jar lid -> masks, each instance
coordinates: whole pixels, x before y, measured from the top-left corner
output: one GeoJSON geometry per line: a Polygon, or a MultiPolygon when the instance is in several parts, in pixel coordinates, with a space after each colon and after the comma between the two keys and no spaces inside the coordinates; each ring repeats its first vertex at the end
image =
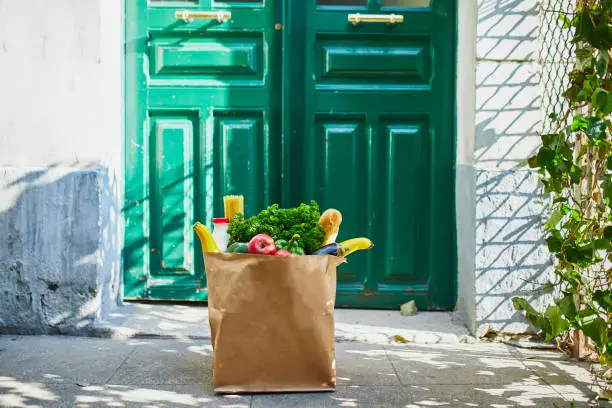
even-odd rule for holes
{"type": "Polygon", "coordinates": [[[229,223],[229,218],[213,218],[213,224],[216,224],[229,223]]]}

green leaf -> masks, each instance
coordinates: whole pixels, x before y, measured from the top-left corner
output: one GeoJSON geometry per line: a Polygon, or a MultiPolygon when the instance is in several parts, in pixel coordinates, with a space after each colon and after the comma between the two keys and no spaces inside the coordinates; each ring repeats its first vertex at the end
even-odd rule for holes
{"type": "Polygon", "coordinates": [[[611,156],[607,158],[606,163],[606,167],[608,170],[612,170],[612,156],[611,156]]]}
{"type": "Polygon", "coordinates": [[[565,215],[569,214],[572,210],[570,206],[564,203],[560,206],[560,212],[564,215],[565,215]]]}
{"type": "Polygon", "coordinates": [[[577,184],[580,183],[582,173],[581,168],[574,165],[572,165],[569,172],[570,174],[570,179],[573,184],[577,184]]]}
{"type": "Polygon", "coordinates": [[[593,310],[586,310],[579,313],[579,322],[584,334],[596,343],[599,348],[603,347],[608,342],[607,325],[605,321],[593,310]]]}
{"type": "Polygon", "coordinates": [[[601,112],[606,115],[612,113],[612,95],[606,90],[601,88],[597,88],[593,94],[592,99],[592,104],[601,112]]]}
{"type": "Polygon", "coordinates": [[[603,112],[605,108],[607,105],[607,99],[609,95],[609,94],[606,90],[601,88],[597,88],[593,94],[592,99],[592,104],[598,109],[603,112]]]}
{"type": "Polygon", "coordinates": [[[603,308],[608,312],[612,312],[612,293],[608,291],[596,291],[594,295],[593,294],[593,299],[603,308]]]}
{"type": "Polygon", "coordinates": [[[547,231],[551,229],[556,228],[556,225],[560,222],[563,217],[563,214],[558,210],[554,210],[549,219],[546,223],[544,228],[546,232],[547,231]]]}
{"type": "Polygon", "coordinates": [[[529,157],[528,162],[529,168],[535,168],[539,167],[539,165],[537,156],[538,155],[529,157]]]}
{"type": "Polygon", "coordinates": [[[545,134],[541,135],[541,138],[543,146],[550,149],[554,151],[558,149],[563,143],[563,135],[558,133],[553,133],[551,134],[545,134]]]}
{"type": "Polygon", "coordinates": [[[545,186],[544,193],[548,195],[548,194],[555,193],[560,194],[563,188],[562,184],[561,184],[560,180],[551,178],[547,180],[542,180],[543,185],[545,186]]]}
{"type": "Polygon", "coordinates": [[[570,214],[571,218],[579,223],[582,219],[579,212],[568,205],[564,203],[560,205],[560,212],[564,215],[570,214]]]}
{"type": "Polygon", "coordinates": [[[605,77],[606,74],[608,70],[609,56],[606,50],[605,52],[600,52],[596,67],[597,73],[600,77],[605,77]]]}
{"type": "Polygon", "coordinates": [[[550,340],[556,337],[570,328],[568,321],[563,318],[561,313],[559,307],[555,305],[552,305],[547,308],[546,312],[546,316],[550,324],[551,329],[550,333],[546,333],[546,341],[550,340]]]}
{"type": "Polygon", "coordinates": [[[588,126],[589,122],[588,121],[584,116],[578,115],[573,119],[571,126],[570,124],[570,129],[573,133],[574,132],[581,130],[586,130],[588,126]]]}
{"type": "Polygon", "coordinates": [[[558,302],[559,306],[560,313],[565,316],[569,320],[574,320],[577,314],[576,306],[575,305],[574,298],[573,294],[569,294],[564,297],[558,302]]]}
{"type": "Polygon", "coordinates": [[[603,185],[603,196],[605,201],[608,206],[612,206],[612,181],[609,176],[605,178],[603,185]]]}
{"type": "Polygon", "coordinates": [[[588,126],[585,133],[589,138],[594,139],[605,137],[606,124],[604,120],[600,118],[593,117],[589,117],[588,126]]]}
{"type": "Polygon", "coordinates": [[[570,27],[572,23],[572,19],[568,18],[566,14],[562,13],[560,13],[558,18],[561,22],[564,28],[566,28],[566,29],[570,27]]]}
{"type": "Polygon", "coordinates": [[[556,253],[560,251],[562,247],[563,241],[561,238],[554,236],[550,236],[546,238],[546,241],[549,251],[553,253],[556,253]]]}
{"type": "Polygon", "coordinates": [[[577,246],[572,246],[566,245],[564,253],[566,258],[568,262],[579,264],[589,263],[594,260],[594,253],[593,249],[591,245],[577,246]]]}
{"type": "Polygon", "coordinates": [[[537,159],[539,166],[544,167],[550,166],[553,162],[555,156],[555,152],[551,149],[547,147],[542,147],[539,151],[537,155],[537,159]]]}
{"type": "Polygon", "coordinates": [[[562,154],[565,159],[570,163],[572,163],[573,159],[573,152],[571,148],[566,144],[562,144],[560,148],[562,154]]]}
{"type": "Polygon", "coordinates": [[[515,297],[511,299],[516,310],[522,310],[526,312],[526,317],[535,327],[540,329],[547,335],[552,332],[551,325],[547,318],[543,314],[536,311],[524,298],[515,297]]]}
{"type": "Polygon", "coordinates": [[[578,211],[574,210],[571,211],[571,216],[574,221],[581,222],[582,220],[582,219],[578,211]]]}
{"type": "Polygon", "coordinates": [[[603,235],[606,238],[612,238],[612,226],[607,226],[604,228],[603,235]]]}
{"type": "Polygon", "coordinates": [[[580,287],[582,284],[581,274],[574,269],[569,267],[565,269],[562,271],[563,280],[569,284],[570,284],[573,289],[573,290],[577,290],[576,288],[580,287]]]}
{"type": "Polygon", "coordinates": [[[593,242],[593,245],[596,250],[602,250],[607,249],[610,245],[610,240],[603,238],[599,239],[598,239],[593,242]]]}

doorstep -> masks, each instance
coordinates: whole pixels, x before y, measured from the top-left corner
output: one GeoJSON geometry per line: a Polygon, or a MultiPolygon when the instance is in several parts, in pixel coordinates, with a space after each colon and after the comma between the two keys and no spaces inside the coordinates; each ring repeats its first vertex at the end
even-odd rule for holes
{"type": "MultiPolygon", "coordinates": [[[[400,311],[352,309],[336,309],[335,314],[336,342],[365,342],[375,344],[389,344],[401,342],[407,342],[419,344],[456,343],[475,342],[464,323],[452,312],[419,312],[413,316],[401,316],[400,311]]],[[[175,305],[148,303],[125,303],[112,313],[107,320],[100,322],[92,334],[105,337],[122,338],[152,337],[157,338],[171,338],[210,339],[210,328],[208,322],[208,310],[206,306],[181,304],[175,305]]]]}

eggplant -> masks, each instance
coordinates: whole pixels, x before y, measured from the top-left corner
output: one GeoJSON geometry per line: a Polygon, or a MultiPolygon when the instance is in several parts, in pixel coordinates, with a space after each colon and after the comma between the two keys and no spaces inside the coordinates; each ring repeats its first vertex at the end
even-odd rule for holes
{"type": "Polygon", "coordinates": [[[333,243],[326,245],[313,252],[312,255],[331,255],[338,256],[339,245],[336,243],[333,243]]]}

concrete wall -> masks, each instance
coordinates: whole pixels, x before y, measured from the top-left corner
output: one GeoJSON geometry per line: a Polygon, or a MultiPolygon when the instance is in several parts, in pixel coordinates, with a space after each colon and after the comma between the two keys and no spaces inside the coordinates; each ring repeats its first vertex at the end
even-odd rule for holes
{"type": "Polygon", "coordinates": [[[479,0],[475,11],[467,2],[460,2],[460,27],[466,27],[470,18],[476,18],[476,42],[474,59],[470,61],[471,56],[462,55],[462,49],[470,49],[474,41],[460,31],[459,83],[461,87],[475,89],[475,104],[470,89],[458,92],[458,105],[475,106],[475,129],[470,129],[460,110],[457,182],[457,194],[459,245],[459,296],[461,313],[476,334],[482,335],[489,329],[505,332],[523,332],[532,330],[520,313],[515,311],[510,300],[513,296],[523,296],[535,302],[536,308],[550,300],[543,294],[543,283],[550,279],[552,260],[543,242],[542,223],[543,206],[538,203],[538,177],[526,167],[526,159],[538,147],[542,116],[540,104],[540,66],[538,62],[538,48],[539,4],[537,0],[508,1],[504,0],[479,0]]]}
{"type": "Polygon", "coordinates": [[[67,332],[85,330],[116,304],[120,281],[121,219],[121,189],[123,105],[122,58],[123,6],[119,0],[21,0],[0,2],[0,161],[0,330],[35,332],[67,332]]]}

